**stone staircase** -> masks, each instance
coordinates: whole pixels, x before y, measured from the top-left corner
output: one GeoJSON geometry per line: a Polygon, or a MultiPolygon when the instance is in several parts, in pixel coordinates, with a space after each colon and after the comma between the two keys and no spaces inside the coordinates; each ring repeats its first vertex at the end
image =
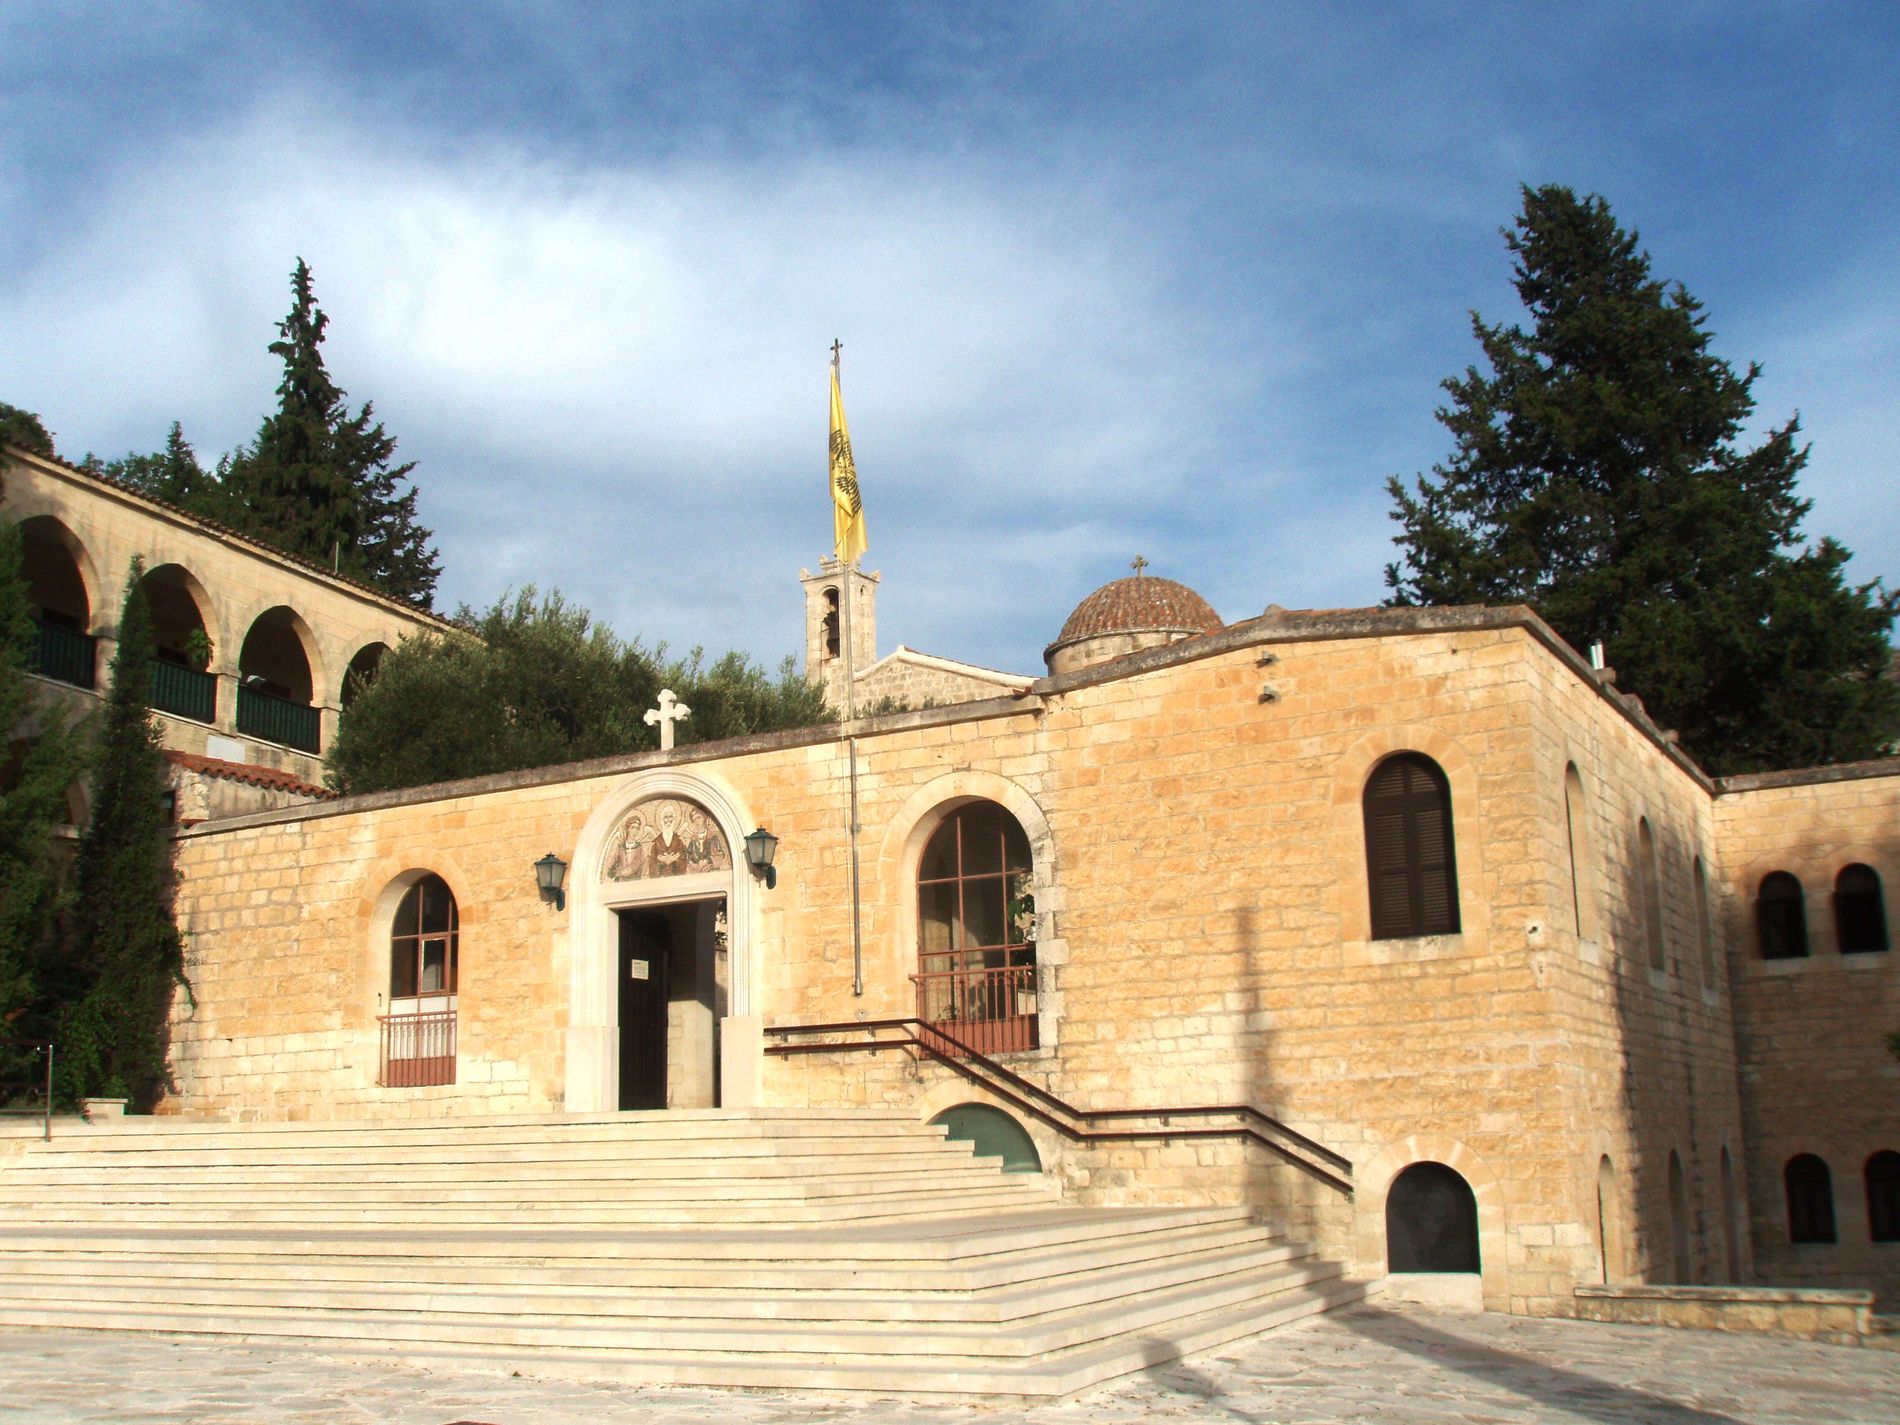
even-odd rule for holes
{"type": "Polygon", "coordinates": [[[1040,1174],[1008,1174],[905,1115],[868,1110],[707,1111],[362,1124],[226,1125],[163,1119],[62,1126],[50,1143],[8,1139],[0,1174],[0,1327],[143,1331],[424,1363],[450,1358],[505,1370],[658,1383],[882,1392],[914,1398],[1067,1397],[1105,1381],[1362,1298],[1366,1288],[1236,1209],[1067,1208],[1040,1174]]]}

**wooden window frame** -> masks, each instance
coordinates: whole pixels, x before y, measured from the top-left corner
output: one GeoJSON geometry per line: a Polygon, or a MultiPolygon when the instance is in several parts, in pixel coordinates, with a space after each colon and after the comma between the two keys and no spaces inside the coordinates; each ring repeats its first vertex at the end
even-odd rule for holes
{"type": "Polygon", "coordinates": [[[1371,940],[1386,940],[1461,933],[1461,919],[1456,868],[1455,827],[1449,781],[1440,765],[1422,753],[1402,752],[1382,759],[1368,775],[1361,795],[1371,940]],[[1398,816],[1403,863],[1390,865],[1389,837],[1381,834],[1378,818],[1398,816]],[[1382,903],[1381,883],[1394,876],[1404,878],[1405,906],[1402,912],[1382,903]],[[1421,845],[1430,822],[1435,817],[1443,853],[1442,863],[1427,860],[1421,845]],[[1428,889],[1435,880],[1442,890],[1446,914],[1437,920],[1426,910],[1428,889]],[[1426,790],[1405,787],[1407,770],[1423,772],[1428,784],[1426,790]]]}
{"type": "Polygon", "coordinates": [[[453,892],[439,875],[431,873],[420,878],[407,890],[398,905],[392,925],[389,956],[390,968],[389,995],[391,1000],[445,998],[456,995],[459,975],[459,907],[453,892]],[[427,943],[444,941],[444,986],[434,989],[423,989],[427,943]],[[447,905],[446,925],[423,926],[422,916],[427,904],[426,889],[433,884],[440,886],[447,905]],[[403,933],[394,928],[403,923],[406,911],[413,900],[416,904],[415,932],[403,933]],[[402,989],[397,970],[405,956],[409,959],[411,976],[408,989],[402,989]]]}
{"type": "Polygon", "coordinates": [[[1023,935],[1010,911],[1012,887],[1030,882],[1034,865],[1026,833],[1015,817],[998,803],[979,799],[954,808],[926,840],[917,873],[917,982],[920,1018],[927,1022],[973,1026],[1004,1026],[1004,1030],[970,1029],[971,1046],[983,1053],[1036,1048],[1038,1040],[1035,1005],[1037,960],[1033,929],[1023,935]],[[970,943],[969,890],[980,885],[994,892],[1004,910],[1000,943],[970,943]],[[999,844],[995,870],[970,871],[965,819],[977,811],[996,815],[999,844]],[[949,948],[926,951],[930,891],[953,887],[954,909],[949,948]],[[952,842],[951,874],[938,876],[924,874],[945,836],[952,842]],[[1012,854],[1011,827],[1019,844],[1012,854]]]}

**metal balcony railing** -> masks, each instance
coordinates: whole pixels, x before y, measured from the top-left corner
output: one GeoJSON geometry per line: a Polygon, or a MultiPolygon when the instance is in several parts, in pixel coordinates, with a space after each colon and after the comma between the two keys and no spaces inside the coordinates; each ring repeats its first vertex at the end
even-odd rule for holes
{"type": "Polygon", "coordinates": [[[39,638],[33,656],[32,670],[45,677],[85,689],[96,687],[96,641],[94,637],[41,620],[36,620],[39,638]]]}
{"type": "Polygon", "coordinates": [[[1036,971],[1034,964],[994,969],[971,969],[921,973],[912,977],[918,989],[918,1018],[927,1025],[945,1025],[959,1041],[987,1055],[1037,1048],[1036,971]]]}
{"type": "Polygon", "coordinates": [[[178,664],[156,661],[152,665],[150,705],[155,709],[205,723],[216,722],[216,676],[178,664]]]}
{"type": "Polygon", "coordinates": [[[417,1087],[453,1084],[456,1080],[456,1010],[382,1016],[379,1085],[386,1087],[417,1087]]]}
{"type": "Polygon", "coordinates": [[[293,702],[256,688],[240,685],[238,692],[238,731],[313,754],[320,750],[320,712],[316,708],[293,702]]]}

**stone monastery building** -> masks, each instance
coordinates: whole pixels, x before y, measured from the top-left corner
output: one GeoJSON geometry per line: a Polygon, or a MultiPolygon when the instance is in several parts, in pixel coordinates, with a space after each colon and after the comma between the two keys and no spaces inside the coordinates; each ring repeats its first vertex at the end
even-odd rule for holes
{"type": "MultiPolygon", "coordinates": [[[[1900,875],[1900,759],[1721,780],[1706,776],[1628,695],[1525,608],[1283,611],[1225,622],[1188,587],[1137,572],[1089,595],[1050,642],[1045,677],[1014,677],[905,650],[875,658],[875,577],[829,563],[804,578],[809,673],[841,691],[839,600],[851,597],[858,707],[910,703],[842,724],[356,798],[252,809],[181,828],[177,847],[192,996],[174,1012],[175,1113],[244,1119],[401,1118],[708,1106],[879,1106],[951,1121],[1054,1175],[1080,1203],[1249,1203],[1364,1274],[1460,1273],[1492,1309],[1569,1314],[1580,1284],[1627,1282],[1866,1286],[1900,1293],[1900,1069],[1882,1042],[1900,1023],[1900,969],[1888,892],[1900,875]]],[[[319,744],[358,648],[431,622],[157,507],[139,534],[30,506],[43,547],[69,550],[86,597],[44,605],[107,639],[112,563],[134,546],[209,619],[218,697],[242,696],[252,638],[286,635],[273,681],[318,711],[319,744]],[[242,558],[305,591],[283,599],[221,562],[242,558]]],[[[201,725],[314,782],[307,750],[224,723],[226,702],[201,725]]],[[[8,518],[23,470],[72,484],[72,474],[9,452],[8,518]]]]}

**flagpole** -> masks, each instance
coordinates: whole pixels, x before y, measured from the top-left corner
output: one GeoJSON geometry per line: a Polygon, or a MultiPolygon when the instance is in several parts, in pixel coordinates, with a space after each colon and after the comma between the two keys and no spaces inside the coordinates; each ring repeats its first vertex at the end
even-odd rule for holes
{"type": "MultiPolygon", "coordinates": [[[[855,721],[855,653],[852,629],[852,607],[855,601],[854,575],[858,558],[854,555],[843,567],[843,599],[842,634],[844,643],[846,740],[849,774],[849,808],[850,892],[852,919],[853,995],[860,998],[864,991],[861,924],[859,793],[856,736],[851,729],[855,721]]],[[[831,356],[835,380],[841,374],[841,341],[834,340],[831,356]]]]}

